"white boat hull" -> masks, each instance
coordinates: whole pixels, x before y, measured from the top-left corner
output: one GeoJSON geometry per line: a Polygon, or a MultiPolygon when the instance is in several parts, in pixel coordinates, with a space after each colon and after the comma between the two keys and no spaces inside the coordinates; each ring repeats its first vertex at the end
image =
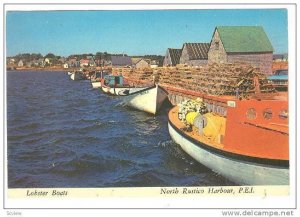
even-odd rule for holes
{"type": "Polygon", "coordinates": [[[123,100],[124,104],[133,108],[153,114],[156,114],[167,97],[167,92],[163,89],[157,85],[134,93],[132,95],[124,96],[123,100]]]}
{"type": "Polygon", "coordinates": [[[82,80],[83,79],[81,74],[79,73],[73,73],[70,75],[70,79],[73,80],[82,80]]]}
{"type": "Polygon", "coordinates": [[[285,168],[278,168],[274,166],[268,166],[256,163],[248,162],[231,158],[217,154],[202,148],[190,139],[178,132],[174,126],[168,123],[169,132],[171,136],[175,143],[179,144],[183,150],[197,161],[202,164],[225,177],[234,182],[239,184],[250,185],[289,185],[289,169],[285,168]]]}
{"type": "Polygon", "coordinates": [[[110,87],[104,86],[101,87],[103,92],[105,93],[109,93],[109,91],[110,87]]]}
{"type": "Polygon", "coordinates": [[[101,88],[101,82],[99,81],[95,82],[91,82],[93,88],[101,88]]]}
{"type": "Polygon", "coordinates": [[[109,92],[111,92],[109,93],[113,95],[117,95],[124,96],[129,95],[136,92],[140,91],[144,89],[146,89],[149,87],[110,87],[109,92]]]}

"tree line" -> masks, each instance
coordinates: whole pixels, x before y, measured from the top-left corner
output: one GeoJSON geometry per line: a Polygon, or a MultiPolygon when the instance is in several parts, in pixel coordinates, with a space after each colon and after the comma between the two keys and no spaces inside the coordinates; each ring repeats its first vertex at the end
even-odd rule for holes
{"type": "MultiPolygon", "coordinates": [[[[28,62],[41,59],[49,58],[53,62],[58,62],[61,57],[61,56],[53,54],[54,53],[49,53],[44,56],[40,53],[22,53],[14,56],[9,57],[9,58],[13,58],[17,61],[22,60],[26,62],[28,62]]],[[[111,56],[128,56],[127,54],[123,54],[103,52],[96,52],[95,54],[91,53],[79,54],[72,54],[65,58],[71,59],[69,58],[75,58],[78,60],[82,59],[86,59],[89,57],[93,57],[94,59],[101,60],[107,60],[107,61],[111,60],[111,56]]],[[[145,55],[143,56],[132,56],[132,57],[149,59],[154,60],[159,62],[159,65],[162,65],[164,57],[165,56],[157,55],[145,55]]]]}

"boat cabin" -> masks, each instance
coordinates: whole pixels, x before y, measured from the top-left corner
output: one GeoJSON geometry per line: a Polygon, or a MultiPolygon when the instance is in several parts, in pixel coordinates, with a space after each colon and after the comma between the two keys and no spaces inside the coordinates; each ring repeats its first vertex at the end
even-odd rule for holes
{"type": "Polygon", "coordinates": [[[268,77],[268,81],[269,79],[273,84],[274,88],[279,91],[287,91],[288,89],[288,70],[282,69],[275,71],[274,75],[268,77]]]}
{"type": "Polygon", "coordinates": [[[117,76],[109,75],[105,75],[104,78],[104,85],[112,87],[118,87],[123,86],[125,85],[124,78],[123,76],[117,76]]]}

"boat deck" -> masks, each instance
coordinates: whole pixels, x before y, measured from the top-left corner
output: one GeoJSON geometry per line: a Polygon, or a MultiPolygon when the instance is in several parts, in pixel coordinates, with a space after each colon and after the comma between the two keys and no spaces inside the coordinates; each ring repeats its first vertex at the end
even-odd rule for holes
{"type": "Polygon", "coordinates": [[[218,143],[214,142],[209,139],[198,134],[198,130],[193,126],[192,131],[190,132],[182,130],[186,127],[185,124],[180,121],[178,117],[178,108],[176,105],[169,113],[169,119],[175,126],[175,127],[179,129],[188,136],[189,136],[198,141],[212,147],[220,149],[223,149],[224,145],[222,143],[218,143]]]}

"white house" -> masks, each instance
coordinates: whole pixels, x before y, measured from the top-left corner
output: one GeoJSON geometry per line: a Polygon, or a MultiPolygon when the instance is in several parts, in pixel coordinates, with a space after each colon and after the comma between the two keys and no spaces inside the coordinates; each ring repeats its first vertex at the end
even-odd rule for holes
{"type": "Polygon", "coordinates": [[[70,68],[69,67],[68,63],[64,63],[63,66],[63,68],[68,69],[66,68],[70,68]]]}
{"type": "Polygon", "coordinates": [[[24,65],[23,61],[21,59],[18,63],[18,67],[23,67],[24,65]]]}

